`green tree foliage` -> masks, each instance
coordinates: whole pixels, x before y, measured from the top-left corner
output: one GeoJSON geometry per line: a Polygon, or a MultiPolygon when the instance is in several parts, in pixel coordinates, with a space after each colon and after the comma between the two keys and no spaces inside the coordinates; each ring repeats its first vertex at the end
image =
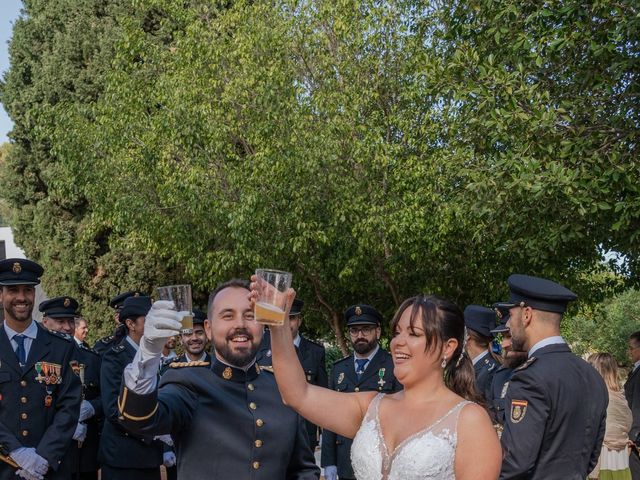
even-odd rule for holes
{"type": "Polygon", "coordinates": [[[640,292],[636,289],[630,289],[602,303],[585,310],[578,315],[566,319],[565,333],[569,332],[567,337],[572,340],[572,345],[579,353],[606,352],[613,354],[619,363],[629,366],[630,362],[627,352],[628,339],[631,334],[640,330],[640,292]]]}
{"type": "Polygon", "coordinates": [[[636,282],[638,216],[637,111],[637,6],[632,2],[584,7],[578,2],[438,2],[347,0],[252,2],[141,0],[134,2],[84,2],[26,2],[28,15],[17,24],[12,47],[12,66],[2,90],[17,124],[4,195],[20,212],[13,220],[28,254],[56,266],[55,287],[90,289],[90,304],[118,285],[144,281],[147,286],[172,275],[205,292],[219,281],[248,274],[258,266],[289,269],[309,308],[304,326],[317,338],[332,330],[344,351],[340,312],[357,301],[374,304],[389,318],[403,298],[418,292],[437,292],[461,303],[488,303],[506,294],[505,278],[513,271],[541,274],[563,281],[595,304],[608,290],[602,253],[612,248],[624,255],[627,279],[636,282]],[[131,278],[127,265],[135,258],[144,266],[131,278]],[[37,28],[51,16],[54,20],[44,33],[37,28]]]}

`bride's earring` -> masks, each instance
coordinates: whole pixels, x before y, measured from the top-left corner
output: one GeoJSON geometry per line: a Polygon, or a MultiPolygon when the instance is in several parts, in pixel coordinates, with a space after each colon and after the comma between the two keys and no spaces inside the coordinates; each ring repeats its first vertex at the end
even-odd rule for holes
{"type": "Polygon", "coordinates": [[[446,368],[447,363],[446,358],[447,357],[443,357],[443,359],[441,365],[441,366],[443,369],[446,368]]]}

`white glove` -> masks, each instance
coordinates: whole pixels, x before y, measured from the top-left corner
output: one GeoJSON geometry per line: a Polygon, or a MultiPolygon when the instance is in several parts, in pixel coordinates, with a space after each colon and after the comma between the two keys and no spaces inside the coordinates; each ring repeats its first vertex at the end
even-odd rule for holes
{"type": "Polygon", "coordinates": [[[94,416],[95,414],[95,410],[91,403],[86,400],[82,400],[80,408],[79,422],[83,422],[88,419],[94,416]]]}
{"type": "Polygon", "coordinates": [[[79,422],[76,427],[74,434],[72,438],[77,441],[82,442],[86,439],[87,432],[87,428],[86,424],[79,422]]]}
{"type": "Polygon", "coordinates": [[[176,465],[176,457],[173,451],[168,451],[163,453],[163,465],[168,468],[172,467],[176,465]]]}
{"type": "Polygon", "coordinates": [[[324,476],[325,480],[336,480],[338,479],[337,472],[337,466],[328,466],[324,467],[324,476]]]}
{"type": "Polygon", "coordinates": [[[48,462],[36,452],[35,448],[31,447],[22,447],[15,450],[10,453],[11,458],[27,473],[33,476],[37,474],[42,476],[46,474],[49,468],[48,462]]]}
{"type": "Polygon", "coordinates": [[[171,435],[167,434],[164,435],[154,436],[154,440],[158,440],[166,444],[167,446],[172,447],[174,444],[171,435]]]}
{"type": "Polygon", "coordinates": [[[183,312],[175,312],[173,301],[155,301],[145,319],[144,328],[144,333],[140,343],[140,349],[146,358],[155,356],[159,357],[163,350],[167,338],[171,337],[180,333],[182,326],[180,322],[185,313],[183,312]]]}
{"type": "Polygon", "coordinates": [[[41,475],[37,474],[32,474],[24,470],[21,469],[16,471],[16,475],[21,478],[27,480],[42,480],[45,478],[41,475]]]}

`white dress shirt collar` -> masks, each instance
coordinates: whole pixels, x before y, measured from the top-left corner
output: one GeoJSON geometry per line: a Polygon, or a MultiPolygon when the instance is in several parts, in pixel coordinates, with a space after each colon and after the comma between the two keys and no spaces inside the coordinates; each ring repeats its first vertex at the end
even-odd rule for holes
{"type": "Polygon", "coordinates": [[[566,342],[562,336],[551,336],[541,340],[532,346],[528,353],[529,358],[538,350],[544,347],[555,344],[566,344],[566,342]]]}

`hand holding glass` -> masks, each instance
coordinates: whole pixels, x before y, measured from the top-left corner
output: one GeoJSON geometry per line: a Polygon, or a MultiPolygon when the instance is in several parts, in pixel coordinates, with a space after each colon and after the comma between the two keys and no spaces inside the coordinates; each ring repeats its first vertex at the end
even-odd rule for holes
{"type": "Polygon", "coordinates": [[[169,286],[163,286],[156,289],[159,300],[166,300],[173,301],[177,312],[189,312],[181,319],[182,326],[182,330],[193,330],[192,295],[190,285],[173,285],[169,286]]]}
{"type": "Polygon", "coordinates": [[[285,314],[287,303],[287,292],[291,285],[292,277],[291,273],[282,271],[263,269],[257,269],[256,272],[257,281],[256,282],[258,294],[255,305],[255,317],[257,321],[263,324],[280,326],[284,324],[285,314]]]}

